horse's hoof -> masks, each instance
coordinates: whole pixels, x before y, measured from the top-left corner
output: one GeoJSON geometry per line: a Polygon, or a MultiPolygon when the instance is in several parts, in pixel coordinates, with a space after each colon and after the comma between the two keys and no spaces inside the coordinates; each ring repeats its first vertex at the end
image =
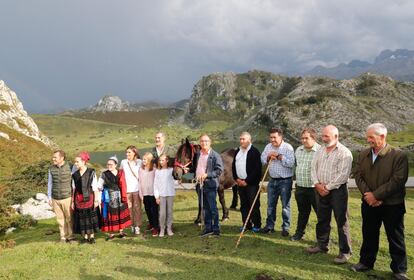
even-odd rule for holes
{"type": "Polygon", "coordinates": [[[201,220],[200,219],[196,219],[195,221],[194,219],[194,224],[200,225],[201,224],[201,220]]]}
{"type": "Polygon", "coordinates": [[[223,217],[222,220],[222,222],[225,222],[229,220],[229,217],[223,217]]]}

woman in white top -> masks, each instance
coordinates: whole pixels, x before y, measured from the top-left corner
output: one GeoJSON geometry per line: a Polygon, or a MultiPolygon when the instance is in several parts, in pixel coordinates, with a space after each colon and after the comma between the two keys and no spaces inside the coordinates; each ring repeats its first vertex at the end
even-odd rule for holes
{"type": "Polygon", "coordinates": [[[165,232],[165,225],[167,222],[167,232],[168,236],[172,236],[174,234],[172,230],[173,216],[173,201],[175,194],[175,186],[178,185],[177,181],[173,177],[172,173],[174,168],[168,167],[168,163],[169,159],[167,155],[163,154],[158,159],[158,167],[155,172],[154,185],[154,195],[156,199],[156,203],[160,205],[159,216],[159,224],[160,228],[159,237],[163,237],[165,232]]]}
{"type": "Polygon", "coordinates": [[[127,197],[128,207],[130,211],[131,219],[131,227],[132,233],[135,233],[136,235],[140,234],[140,227],[142,223],[141,201],[139,193],[140,189],[138,174],[141,164],[139,157],[138,151],[136,147],[131,145],[126,148],[126,159],[122,160],[120,165],[120,169],[124,172],[127,190],[127,197]]]}

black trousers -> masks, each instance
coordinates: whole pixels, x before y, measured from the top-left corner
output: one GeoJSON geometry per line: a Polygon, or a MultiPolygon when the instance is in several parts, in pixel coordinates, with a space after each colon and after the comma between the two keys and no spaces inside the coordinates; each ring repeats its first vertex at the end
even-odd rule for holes
{"type": "MultiPolygon", "coordinates": [[[[243,224],[245,223],[250,209],[252,207],[254,199],[259,189],[259,185],[248,185],[244,187],[238,187],[238,190],[240,198],[240,202],[241,204],[240,209],[242,217],[243,224]]],[[[246,226],[246,229],[251,229],[253,226],[257,228],[261,228],[261,224],[260,203],[260,193],[259,195],[253,209],[249,220],[246,226]]]]}
{"type": "Polygon", "coordinates": [[[370,207],[364,200],[361,206],[363,243],[360,252],[360,262],[373,269],[376,258],[378,252],[379,244],[380,228],[383,222],[389,245],[389,252],[392,260],[390,266],[391,270],[395,273],[405,273],[407,269],[407,260],[405,243],[404,238],[404,221],[405,207],[404,203],[396,205],[384,205],[377,207],[370,207]]]}
{"type": "Polygon", "coordinates": [[[314,188],[308,188],[304,187],[296,186],[295,193],[295,198],[297,202],[298,214],[297,226],[295,234],[302,236],[305,234],[305,229],[307,225],[312,208],[317,213],[316,195],[314,188]]]}
{"type": "Polygon", "coordinates": [[[159,227],[159,207],[154,196],[144,196],[144,205],[145,209],[148,219],[150,225],[154,228],[158,229],[159,227]]]}
{"type": "Polygon", "coordinates": [[[348,217],[348,189],[346,184],[342,184],[338,189],[331,190],[329,194],[323,197],[317,194],[317,206],[318,204],[317,214],[318,222],[316,226],[316,234],[319,247],[324,250],[328,250],[329,239],[331,228],[331,217],[333,211],[336,222],[338,234],[338,240],[340,253],[346,254],[351,253],[351,244],[348,217]]]}

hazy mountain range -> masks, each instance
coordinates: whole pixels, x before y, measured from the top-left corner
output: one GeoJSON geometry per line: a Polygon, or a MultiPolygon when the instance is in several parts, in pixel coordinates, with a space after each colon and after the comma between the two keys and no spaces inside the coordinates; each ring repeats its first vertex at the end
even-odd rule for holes
{"type": "Polygon", "coordinates": [[[340,79],[349,79],[358,76],[363,73],[367,72],[385,75],[392,77],[394,79],[402,81],[414,81],[414,51],[405,49],[398,49],[394,51],[388,50],[382,51],[375,59],[373,63],[359,60],[353,60],[348,63],[343,63],[331,68],[327,68],[322,66],[318,66],[309,71],[301,73],[306,76],[322,76],[340,79]]]}

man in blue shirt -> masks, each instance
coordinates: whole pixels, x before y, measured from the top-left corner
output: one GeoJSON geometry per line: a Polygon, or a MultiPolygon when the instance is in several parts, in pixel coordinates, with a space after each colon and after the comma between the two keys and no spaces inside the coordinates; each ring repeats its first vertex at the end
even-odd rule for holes
{"type": "Polygon", "coordinates": [[[265,148],[261,156],[261,160],[263,164],[269,164],[269,174],[271,178],[267,187],[268,203],[266,225],[261,231],[263,233],[267,233],[274,232],[274,227],[276,219],[276,208],[279,195],[282,203],[282,236],[287,237],[289,234],[290,223],[291,219],[290,202],[292,187],[293,168],[295,163],[294,150],[292,146],[283,140],[283,131],[279,128],[271,128],[269,137],[270,143],[265,148]]]}

